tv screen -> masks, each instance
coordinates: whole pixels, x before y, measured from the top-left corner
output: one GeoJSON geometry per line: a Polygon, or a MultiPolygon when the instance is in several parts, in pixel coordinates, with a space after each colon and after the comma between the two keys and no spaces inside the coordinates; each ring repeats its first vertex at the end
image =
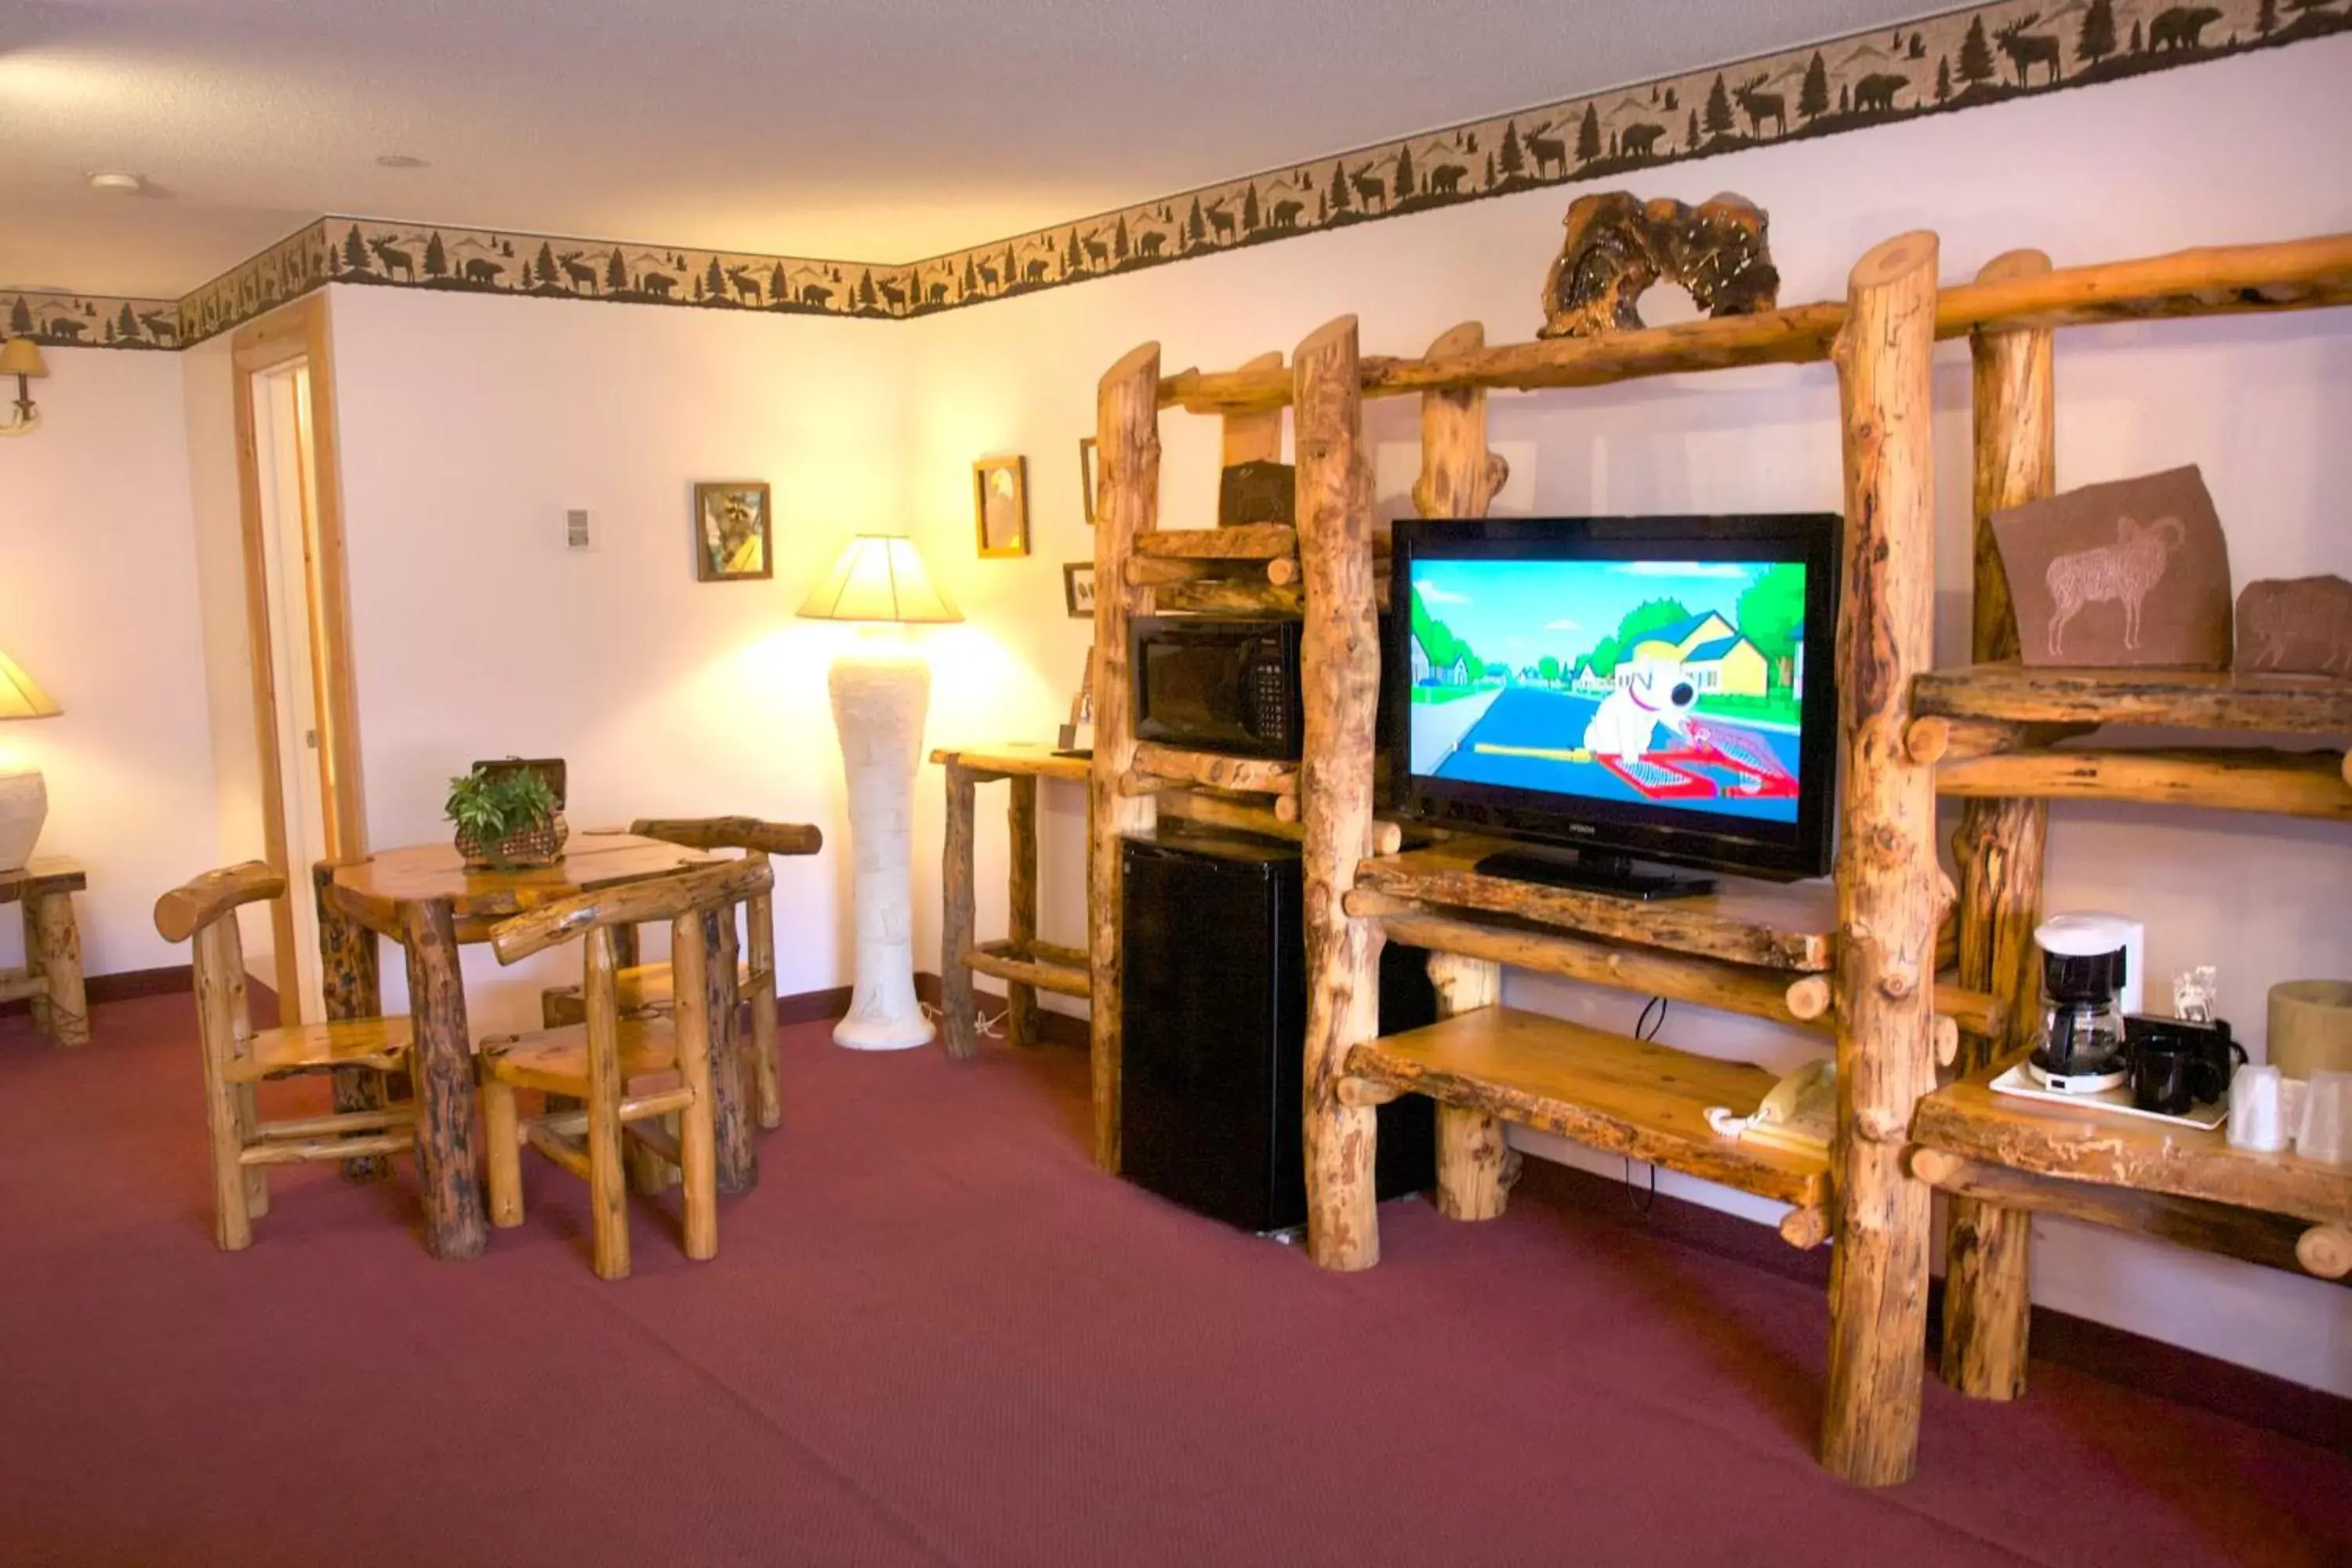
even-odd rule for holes
{"type": "Polygon", "coordinates": [[[1834,514],[1733,518],[1634,518],[1404,522],[1397,527],[1393,590],[1410,600],[1391,637],[1389,668],[1406,810],[1412,815],[1602,852],[1785,878],[1826,871],[1835,763],[1832,647],[1838,527],[1834,514]]]}

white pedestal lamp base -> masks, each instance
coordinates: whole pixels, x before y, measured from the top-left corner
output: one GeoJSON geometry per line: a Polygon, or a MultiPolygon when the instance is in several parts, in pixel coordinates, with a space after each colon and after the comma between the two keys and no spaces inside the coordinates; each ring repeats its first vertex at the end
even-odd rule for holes
{"type": "Polygon", "coordinates": [[[45,822],[47,803],[43,775],[34,768],[0,766],[0,870],[16,870],[27,864],[45,822]]]}
{"type": "Polygon", "coordinates": [[[890,1050],[922,1047],[934,1037],[934,1026],[922,1014],[914,988],[911,857],[913,789],[927,706],[929,681],[927,666],[898,649],[862,648],[837,658],[829,673],[829,689],[843,756],[849,808],[856,940],[854,989],[850,1010],[833,1030],[836,1044],[855,1049],[890,1050]]]}

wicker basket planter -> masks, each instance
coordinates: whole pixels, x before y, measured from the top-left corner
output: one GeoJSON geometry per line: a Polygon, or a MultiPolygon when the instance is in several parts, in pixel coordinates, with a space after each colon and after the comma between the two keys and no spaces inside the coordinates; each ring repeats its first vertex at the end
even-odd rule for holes
{"type": "Polygon", "coordinates": [[[454,840],[467,869],[499,869],[551,865],[560,858],[568,837],[568,827],[561,812],[543,826],[529,832],[510,836],[487,847],[474,836],[461,829],[454,840]]]}

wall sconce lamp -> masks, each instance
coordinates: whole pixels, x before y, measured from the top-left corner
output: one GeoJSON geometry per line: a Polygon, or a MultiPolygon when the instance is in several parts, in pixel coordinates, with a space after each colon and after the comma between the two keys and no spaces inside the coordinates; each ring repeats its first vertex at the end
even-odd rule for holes
{"type": "Polygon", "coordinates": [[[17,390],[12,416],[0,426],[0,435],[12,436],[28,433],[38,425],[39,413],[29,395],[28,378],[46,377],[48,372],[37,343],[32,338],[18,336],[0,344],[0,375],[15,375],[17,390]]]}

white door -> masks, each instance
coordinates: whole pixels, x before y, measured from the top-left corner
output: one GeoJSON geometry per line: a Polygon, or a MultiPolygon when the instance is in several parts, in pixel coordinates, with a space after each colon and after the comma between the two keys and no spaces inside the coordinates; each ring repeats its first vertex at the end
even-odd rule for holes
{"type": "Polygon", "coordinates": [[[315,653],[320,627],[316,556],[316,488],[308,365],[299,360],[251,379],[273,672],[275,676],[285,823],[301,1019],[324,1017],[315,902],[310,884],[310,868],[326,854],[324,792],[315,653]]]}

